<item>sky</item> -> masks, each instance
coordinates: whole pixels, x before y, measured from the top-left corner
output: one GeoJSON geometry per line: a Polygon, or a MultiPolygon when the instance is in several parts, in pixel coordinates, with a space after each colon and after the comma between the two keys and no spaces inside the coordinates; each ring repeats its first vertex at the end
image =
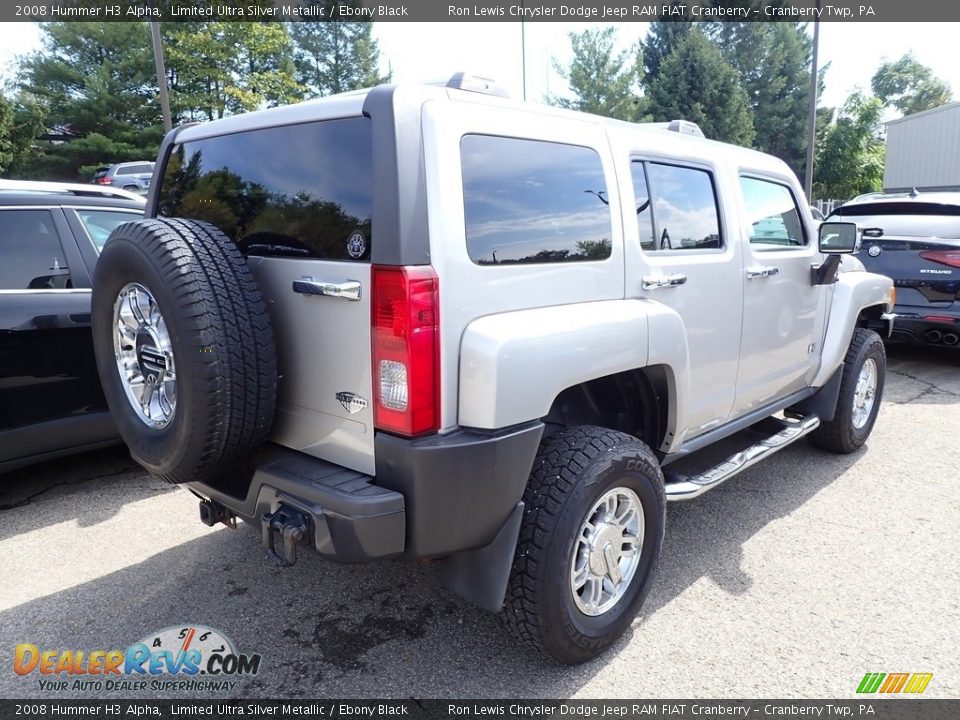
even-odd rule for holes
{"type": "MultiPolygon", "coordinates": [[[[525,22],[465,22],[433,23],[383,22],[374,25],[374,33],[380,44],[382,65],[392,70],[394,81],[424,82],[442,80],[461,70],[496,80],[515,98],[523,98],[522,47],[526,48],[526,98],[531,101],[541,101],[546,93],[563,94],[567,89],[564,79],[552,68],[554,59],[563,65],[570,59],[569,33],[606,23],[525,22]]],[[[856,87],[869,91],[870,78],[879,64],[912,51],[918,59],[951,85],[955,95],[960,97],[960,65],[957,46],[960,23],[880,23],[825,22],[820,24],[820,64],[830,63],[821,106],[839,107],[856,87]]],[[[39,48],[39,30],[34,23],[0,23],[0,81],[11,79],[13,58],[39,48]]],[[[617,36],[620,48],[628,49],[646,33],[647,23],[620,23],[617,36]]]]}

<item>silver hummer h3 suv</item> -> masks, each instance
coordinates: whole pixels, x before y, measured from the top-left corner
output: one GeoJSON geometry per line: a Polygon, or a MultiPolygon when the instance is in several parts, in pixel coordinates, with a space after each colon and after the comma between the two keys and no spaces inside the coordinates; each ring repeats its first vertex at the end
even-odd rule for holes
{"type": "Polygon", "coordinates": [[[570,664],[593,658],[617,639],[636,616],[654,578],[664,533],[666,501],[691,499],[804,436],[826,450],[849,454],[863,445],[876,421],[886,374],[882,335],[891,331],[892,282],[840,257],[858,247],[857,225],[814,222],[795,176],[781,160],[753,151],[708,140],[691,123],[632,124],[508,100],[489,82],[459,74],[446,86],[389,86],[175,129],[161,147],[145,219],[118,227],[103,250],[94,279],[93,328],[98,367],[108,403],[132,455],[151,473],[199,493],[204,523],[259,524],[269,557],[286,566],[305,545],[334,560],[359,563],[398,555],[435,561],[444,584],[482,607],[502,613],[510,630],[545,654],[570,664]],[[672,463],[748,427],[763,433],[759,442],[700,473],[681,474],[672,463]]]}

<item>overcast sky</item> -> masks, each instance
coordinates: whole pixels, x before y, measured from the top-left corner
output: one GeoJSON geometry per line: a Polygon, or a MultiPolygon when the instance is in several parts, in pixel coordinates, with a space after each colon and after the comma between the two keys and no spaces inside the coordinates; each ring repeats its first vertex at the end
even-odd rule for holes
{"type": "MultiPolygon", "coordinates": [[[[527,99],[540,102],[545,93],[563,93],[566,89],[565,81],[552,69],[552,58],[565,64],[570,55],[568,32],[604,24],[546,22],[525,24],[504,22],[474,23],[430,23],[384,22],[375,24],[374,32],[380,44],[384,67],[389,66],[396,81],[433,81],[447,78],[459,69],[496,79],[516,98],[522,97],[521,34],[525,32],[527,99]]],[[[960,51],[957,47],[960,23],[865,23],[821,22],[820,63],[830,63],[822,105],[839,106],[856,86],[869,90],[870,77],[883,59],[895,59],[910,51],[952,86],[955,95],[960,95],[960,51]]],[[[39,30],[33,23],[0,23],[0,78],[9,79],[12,58],[39,47],[39,30]]],[[[617,35],[622,48],[628,48],[646,33],[647,23],[621,23],[617,35]]]]}

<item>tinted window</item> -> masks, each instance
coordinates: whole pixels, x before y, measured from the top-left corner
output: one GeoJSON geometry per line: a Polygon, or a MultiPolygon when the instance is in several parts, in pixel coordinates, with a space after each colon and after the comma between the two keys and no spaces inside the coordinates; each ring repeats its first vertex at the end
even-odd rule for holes
{"type": "Polygon", "coordinates": [[[578,146],[492,136],[466,135],[461,142],[461,148],[467,247],[471,259],[478,264],[549,263],[606,259],[611,255],[611,219],[603,170],[599,156],[592,150],[578,146]]]}
{"type": "Polygon", "coordinates": [[[72,287],[66,261],[49,210],[0,210],[0,289],[60,289],[72,287]]]}
{"type": "Polygon", "coordinates": [[[765,244],[781,246],[802,246],[806,244],[805,236],[799,213],[791,191],[785,186],[774,182],[748,177],[740,177],[740,185],[745,207],[746,219],[750,226],[749,234],[750,242],[754,244],[765,244]]]}
{"type": "Polygon", "coordinates": [[[135,165],[125,166],[118,168],[116,174],[120,175],[125,174],[143,174],[152,173],[152,165],[148,164],[141,164],[139,165],[135,165]]]}
{"type": "Polygon", "coordinates": [[[641,248],[645,250],[656,250],[655,236],[652,219],[651,202],[647,185],[644,163],[635,161],[630,164],[634,189],[635,203],[641,248]]]}
{"type": "Polygon", "coordinates": [[[160,191],[159,210],[161,215],[202,219],[217,225],[247,254],[267,254],[353,260],[369,258],[372,208],[372,143],[369,119],[354,118],[249,131],[175,146],[166,166],[160,191]]]}
{"type": "Polygon", "coordinates": [[[716,249],[722,247],[718,211],[712,178],[708,172],[698,169],[653,163],[647,163],[648,177],[653,196],[654,218],[657,227],[656,250],[701,249],[716,249]]]}
{"type": "Polygon", "coordinates": [[[911,237],[932,237],[960,239],[960,205],[956,206],[936,203],[902,202],[864,203],[842,207],[832,213],[827,220],[841,221],[848,218],[865,228],[880,227],[886,235],[893,235],[911,237]]]}
{"type": "Polygon", "coordinates": [[[98,210],[76,209],[78,216],[91,239],[100,251],[112,231],[121,224],[135,220],[141,217],[140,213],[98,210]]]}

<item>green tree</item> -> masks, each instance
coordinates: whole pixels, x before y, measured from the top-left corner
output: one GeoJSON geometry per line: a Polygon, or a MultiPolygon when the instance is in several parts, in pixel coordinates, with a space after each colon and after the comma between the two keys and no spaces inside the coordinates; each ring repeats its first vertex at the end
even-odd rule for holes
{"type": "Polygon", "coordinates": [[[145,23],[50,22],[41,24],[42,49],[23,61],[21,88],[51,111],[51,119],[59,129],[79,137],[93,131],[123,141],[130,139],[141,129],[161,122],[148,28],[145,23]]]}
{"type": "Polygon", "coordinates": [[[747,96],[740,84],[738,72],[726,61],[718,48],[706,38],[699,29],[692,29],[663,61],[660,73],[648,88],[648,110],[655,121],[669,121],[675,119],[684,119],[697,123],[708,138],[749,146],[754,137],[753,121],[747,96]]]}
{"type": "Polygon", "coordinates": [[[614,47],[616,36],[614,27],[570,33],[573,57],[568,69],[555,64],[556,69],[567,81],[574,97],[548,96],[547,102],[556,106],[629,121],[637,121],[642,114],[641,99],[636,91],[637,75],[636,65],[628,60],[630,55],[627,51],[615,52],[614,47]]]}
{"type": "Polygon", "coordinates": [[[732,22],[710,24],[708,32],[727,60],[740,73],[740,82],[746,93],[753,116],[754,147],[783,159],[800,178],[804,176],[809,98],[811,41],[802,24],[789,22],[732,22]]]}
{"type": "Polygon", "coordinates": [[[211,22],[170,23],[164,24],[165,44],[172,112],[178,120],[213,120],[231,114],[292,102],[303,93],[294,76],[292,45],[285,25],[280,23],[211,22]]]}
{"type": "MultiPolygon", "coordinates": [[[[328,20],[319,22],[300,22],[291,24],[290,31],[294,43],[297,75],[299,82],[306,87],[308,96],[324,96],[373,86],[390,79],[379,74],[379,49],[377,41],[372,37],[372,22],[365,20],[328,20]]],[[[333,8],[339,6],[360,7],[360,0],[318,0],[311,5],[325,9],[324,17],[330,17],[333,8]]]]}
{"type": "Polygon", "coordinates": [[[13,104],[0,93],[0,174],[6,173],[13,161],[13,150],[14,146],[12,138],[13,132],[13,104]]]}
{"type": "Polygon", "coordinates": [[[881,64],[873,76],[871,84],[874,93],[886,107],[894,107],[906,115],[934,108],[951,102],[952,96],[950,86],[944,81],[934,75],[930,68],[919,62],[912,53],[907,53],[898,60],[881,64]]]}
{"type": "Polygon", "coordinates": [[[648,34],[640,45],[639,61],[642,66],[641,70],[642,78],[645,87],[652,85],[660,75],[662,63],[673,50],[687,35],[693,29],[694,24],[690,19],[685,20],[657,21],[650,23],[648,34]]]}
{"type": "Polygon", "coordinates": [[[882,189],[882,184],[885,147],[879,133],[879,125],[883,110],[882,100],[857,92],[850,96],[834,121],[825,128],[816,153],[814,195],[821,198],[848,199],[856,195],[882,189]]]}

